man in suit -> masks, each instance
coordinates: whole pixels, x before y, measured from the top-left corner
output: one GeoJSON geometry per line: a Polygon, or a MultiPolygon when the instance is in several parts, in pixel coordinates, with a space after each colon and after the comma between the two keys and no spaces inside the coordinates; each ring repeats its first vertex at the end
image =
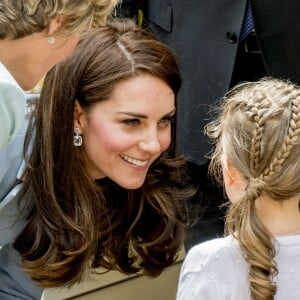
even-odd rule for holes
{"type": "MultiPolygon", "coordinates": [[[[300,84],[300,68],[298,64],[298,59],[300,51],[300,25],[298,21],[300,10],[300,2],[295,0],[288,1],[260,0],[216,0],[212,1],[196,0],[145,0],[135,1],[144,12],[144,23],[162,40],[173,48],[178,57],[183,80],[183,84],[179,95],[177,141],[178,150],[188,156],[190,163],[190,168],[194,184],[198,186],[198,192],[195,198],[191,201],[202,213],[196,224],[187,231],[186,249],[197,243],[223,234],[223,223],[222,216],[224,212],[218,208],[224,201],[222,189],[217,186],[207,174],[209,160],[207,156],[211,150],[211,146],[204,134],[204,127],[209,121],[213,115],[211,106],[217,106],[218,102],[228,89],[240,81],[252,81],[264,76],[272,76],[280,78],[287,78],[300,84]],[[244,37],[244,26],[249,15],[252,23],[252,32],[244,37]]],[[[123,3],[132,2],[134,0],[124,0],[123,3]]]]}

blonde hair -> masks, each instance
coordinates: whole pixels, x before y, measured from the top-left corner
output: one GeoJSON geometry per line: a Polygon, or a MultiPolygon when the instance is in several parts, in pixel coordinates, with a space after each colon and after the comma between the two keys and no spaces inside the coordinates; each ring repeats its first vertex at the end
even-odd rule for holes
{"type": "Polygon", "coordinates": [[[299,195],[300,191],[300,161],[299,157],[300,149],[300,88],[291,82],[269,78],[265,78],[257,82],[240,84],[223,97],[224,103],[221,109],[219,118],[206,127],[207,134],[215,141],[216,147],[212,157],[210,171],[219,178],[221,168],[220,162],[222,154],[244,177],[247,181],[247,187],[244,195],[241,199],[230,206],[226,220],[226,232],[236,237],[250,267],[249,276],[251,295],[252,299],[258,300],[267,299],[274,299],[276,288],[273,278],[278,272],[274,258],[275,250],[271,234],[263,225],[258,218],[255,211],[255,200],[263,194],[268,196],[275,200],[280,201],[299,195]]]}
{"type": "Polygon", "coordinates": [[[118,2],[118,0],[39,0],[17,0],[13,1],[9,0],[0,0],[0,39],[10,38],[11,39],[17,39],[46,29],[52,19],[58,16],[62,16],[64,19],[64,23],[59,33],[65,35],[70,35],[82,31],[92,24],[92,26],[97,27],[104,24],[118,2]]]}

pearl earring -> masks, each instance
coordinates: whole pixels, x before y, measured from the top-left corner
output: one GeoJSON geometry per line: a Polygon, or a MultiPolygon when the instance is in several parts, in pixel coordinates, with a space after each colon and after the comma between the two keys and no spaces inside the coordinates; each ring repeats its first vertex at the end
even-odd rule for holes
{"type": "Polygon", "coordinates": [[[83,136],[79,135],[79,128],[74,128],[74,133],[73,142],[74,146],[80,147],[82,144],[82,137],[83,136]]]}
{"type": "Polygon", "coordinates": [[[56,40],[55,37],[51,36],[50,37],[49,36],[47,40],[49,44],[55,44],[56,40]]]}

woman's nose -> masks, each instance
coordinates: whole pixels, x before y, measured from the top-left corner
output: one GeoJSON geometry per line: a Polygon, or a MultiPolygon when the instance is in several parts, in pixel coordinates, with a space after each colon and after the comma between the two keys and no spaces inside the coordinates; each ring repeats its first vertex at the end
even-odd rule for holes
{"type": "Polygon", "coordinates": [[[138,143],[138,147],[142,150],[146,152],[153,153],[159,153],[161,150],[161,145],[158,136],[157,132],[156,131],[149,134],[139,141],[141,142],[138,143]]]}

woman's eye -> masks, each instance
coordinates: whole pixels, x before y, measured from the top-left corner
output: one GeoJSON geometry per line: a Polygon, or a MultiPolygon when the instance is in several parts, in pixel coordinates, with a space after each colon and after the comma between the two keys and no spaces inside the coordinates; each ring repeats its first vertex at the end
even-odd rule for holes
{"type": "Polygon", "coordinates": [[[167,117],[166,117],[160,120],[159,123],[160,127],[165,127],[169,126],[173,121],[174,123],[175,117],[176,116],[169,116],[167,117]]]}
{"type": "Polygon", "coordinates": [[[140,120],[138,119],[128,119],[124,120],[121,122],[127,126],[131,127],[135,127],[139,125],[140,124],[140,120]]]}

